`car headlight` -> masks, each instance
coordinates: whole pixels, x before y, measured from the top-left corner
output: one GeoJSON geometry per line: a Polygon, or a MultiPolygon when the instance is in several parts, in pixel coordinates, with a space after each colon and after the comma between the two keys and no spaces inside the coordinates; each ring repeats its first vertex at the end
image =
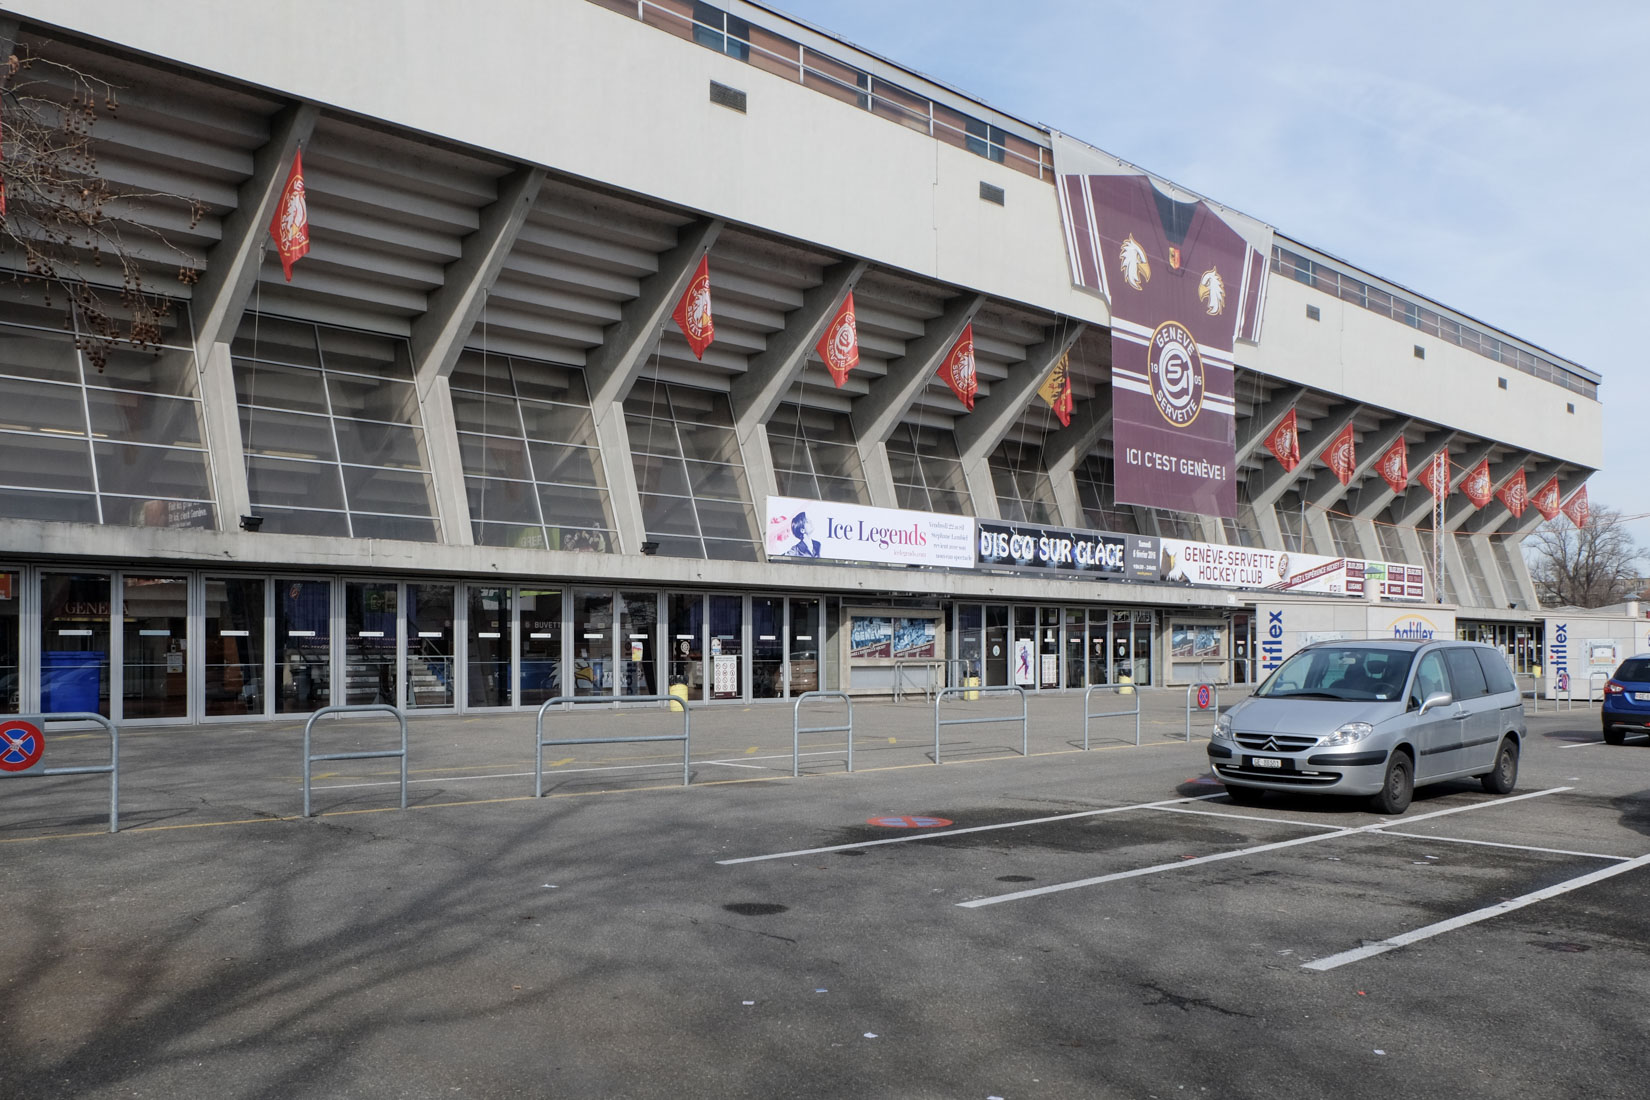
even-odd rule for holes
{"type": "Polygon", "coordinates": [[[1222,741],[1234,741],[1230,715],[1222,713],[1216,717],[1213,729],[1212,739],[1222,741]]]}
{"type": "Polygon", "coordinates": [[[1343,725],[1327,738],[1319,742],[1319,748],[1336,747],[1352,745],[1374,733],[1374,726],[1366,722],[1351,722],[1343,725]]]}

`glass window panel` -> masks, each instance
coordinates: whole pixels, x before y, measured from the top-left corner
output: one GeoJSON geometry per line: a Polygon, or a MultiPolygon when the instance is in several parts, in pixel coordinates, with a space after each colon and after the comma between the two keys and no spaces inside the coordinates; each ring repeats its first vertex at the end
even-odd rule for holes
{"type": "Polygon", "coordinates": [[[689,479],[695,496],[740,501],[749,500],[749,495],[743,470],[738,467],[713,463],[691,461],[686,464],[689,479]]]}
{"type": "Polygon", "coordinates": [[[836,477],[859,479],[863,478],[857,447],[817,443],[811,444],[811,456],[814,468],[820,474],[836,477]]]}
{"type": "Polygon", "coordinates": [[[972,514],[968,496],[947,489],[931,488],[928,490],[929,510],[939,513],[965,516],[972,514]]]}
{"type": "Polygon", "coordinates": [[[922,511],[940,511],[931,506],[927,490],[921,486],[915,486],[899,484],[895,485],[897,502],[901,508],[922,511]]]}
{"type": "Polygon", "coordinates": [[[264,455],[283,458],[305,458],[336,462],[337,454],[330,420],[324,417],[241,407],[240,413],[243,447],[248,455],[264,455]]]}
{"type": "Polygon", "coordinates": [[[560,526],[606,528],[612,524],[605,505],[605,495],[599,491],[565,486],[545,485],[540,487],[540,499],[546,526],[560,526]]]}
{"type": "Polygon", "coordinates": [[[753,519],[751,506],[747,503],[702,499],[695,502],[704,534],[714,534],[724,537],[738,537],[751,538],[753,519]]]}
{"type": "Polygon", "coordinates": [[[473,539],[477,545],[509,547],[531,549],[545,549],[547,544],[542,526],[484,522],[472,520],[473,539]]]}
{"type": "Polygon", "coordinates": [[[698,536],[699,530],[691,499],[680,496],[662,496],[650,494],[641,494],[640,499],[646,531],[650,539],[663,535],[675,535],[698,536]]]}
{"type": "Polygon", "coordinates": [[[180,349],[153,351],[114,347],[107,349],[103,370],[89,369],[85,374],[89,386],[136,390],[159,395],[193,395],[195,391],[195,371],[192,351],[180,349]]]}
{"type": "Polygon", "coordinates": [[[886,451],[893,479],[897,483],[912,485],[919,485],[923,483],[919,463],[915,455],[890,448],[886,451]]]}
{"type": "Polygon", "coordinates": [[[127,442],[201,447],[203,443],[200,427],[198,402],[187,399],[149,396],[131,392],[88,390],[87,397],[92,432],[127,442]]]}
{"type": "Polygon", "coordinates": [[[479,522],[523,523],[537,525],[540,521],[536,490],[532,483],[467,477],[465,482],[472,520],[479,522]]]}
{"type": "Polygon", "coordinates": [[[633,454],[648,454],[681,458],[682,452],[673,424],[667,421],[644,417],[634,417],[627,413],[626,422],[630,446],[633,454]]]}
{"type": "MultiPolygon", "coordinates": [[[[97,499],[90,494],[82,495],[58,494],[17,489],[0,488],[0,515],[7,518],[54,522],[99,523],[97,499]]],[[[4,455],[0,452],[0,462],[4,462],[4,455]]]]}
{"type": "Polygon", "coordinates": [[[716,426],[682,423],[678,424],[684,457],[727,463],[737,463],[742,461],[736,434],[731,428],[721,428],[716,426]]]}
{"type": "Polygon", "coordinates": [[[354,538],[392,539],[427,543],[437,541],[439,536],[438,528],[434,520],[403,516],[389,516],[360,513],[351,513],[350,519],[354,538]]]}
{"type": "Polygon", "coordinates": [[[666,495],[685,496],[690,492],[685,464],[679,460],[637,455],[634,462],[639,491],[666,495]]]}
{"type": "Polygon", "coordinates": [[[332,374],[329,370],[328,383],[333,415],[406,424],[419,424],[416,390],[412,384],[357,376],[332,374]]]}
{"type": "Polygon", "coordinates": [[[730,540],[708,538],[704,540],[705,555],[709,560],[756,561],[757,557],[753,544],[749,541],[737,542],[730,540]]]}
{"type": "Polygon", "coordinates": [[[209,716],[262,714],[264,710],[265,583],[262,579],[208,578],[205,582],[205,610],[203,648],[205,655],[205,713],[209,716]]]}
{"type": "Polygon", "coordinates": [[[266,504],[341,510],[344,506],[339,467],[330,464],[300,462],[250,456],[247,461],[247,472],[251,502],[256,507],[266,504]]]}
{"type": "Polygon", "coordinates": [[[667,386],[672,419],[683,425],[709,425],[732,428],[734,424],[730,403],[726,394],[712,391],[679,386],[667,386]]]}
{"type": "Polygon", "coordinates": [[[449,387],[454,390],[470,390],[492,394],[510,394],[514,393],[508,357],[493,355],[484,355],[472,349],[467,349],[461,353],[449,381],[449,387]]]}
{"type": "Polygon", "coordinates": [[[777,488],[781,495],[805,499],[827,499],[821,496],[819,484],[811,473],[806,471],[796,472],[781,469],[775,471],[777,488]]]}
{"type": "Polygon", "coordinates": [[[315,326],[310,323],[252,313],[248,313],[243,319],[232,346],[232,355],[305,366],[318,367],[320,363],[316,345],[315,326]]]}
{"type": "Polygon", "coordinates": [[[656,535],[650,529],[648,533],[650,539],[658,543],[658,556],[698,559],[705,558],[703,543],[696,538],[685,538],[656,535]]]}
{"type": "Polygon", "coordinates": [[[381,512],[426,517],[433,516],[431,477],[423,471],[387,470],[349,466],[342,467],[346,498],[350,511],[367,512],[381,512]]]}
{"type": "Polygon", "coordinates": [[[506,393],[502,394],[496,391],[489,395],[456,391],[451,394],[452,407],[457,428],[461,431],[483,433],[494,435],[520,437],[523,431],[515,400],[506,393]]]}
{"type": "Polygon", "coordinates": [[[201,451],[156,447],[147,447],[98,442],[93,446],[101,492],[138,496],[211,499],[211,491],[205,453],[201,451]]]}
{"type": "Polygon", "coordinates": [[[627,416],[648,417],[669,421],[671,417],[670,404],[666,385],[652,378],[637,379],[624,403],[627,416]]]}
{"type": "Polygon", "coordinates": [[[87,429],[82,387],[0,377],[0,428],[32,432],[66,432],[84,436],[87,429]]]}
{"type": "Polygon", "coordinates": [[[460,433],[458,437],[462,465],[467,474],[523,480],[531,480],[532,472],[529,466],[526,444],[518,438],[506,438],[498,436],[484,436],[460,433]]]}
{"type": "Polygon", "coordinates": [[[70,335],[0,326],[0,373],[14,374],[33,379],[79,383],[81,379],[79,359],[70,335]]]}
{"type": "Polygon", "coordinates": [[[422,455],[422,432],[412,427],[338,418],[333,421],[337,435],[340,460],[347,463],[420,469],[424,467],[422,455]]]}
{"type": "Polygon", "coordinates": [[[831,478],[822,476],[817,479],[818,483],[818,499],[843,503],[869,504],[869,497],[864,481],[831,478]]]}
{"type": "Polygon", "coordinates": [[[612,530],[549,526],[546,530],[546,545],[548,549],[572,552],[603,553],[616,553],[618,549],[612,530]]]}
{"type": "Polygon", "coordinates": [[[406,341],[402,338],[320,325],[318,329],[323,363],[328,371],[345,371],[410,382],[414,380],[410,354],[406,341]]]}
{"type": "Polygon", "coordinates": [[[588,407],[589,399],[584,375],[581,369],[541,361],[516,358],[510,361],[518,395],[525,399],[551,401],[588,407]]]}
{"type": "Polygon", "coordinates": [[[528,438],[553,443],[564,443],[590,447],[598,445],[592,418],[588,409],[569,405],[556,405],[524,401],[521,404],[521,414],[528,438]]]}
{"type": "Polygon", "coordinates": [[[584,448],[534,443],[530,444],[535,478],[541,482],[551,482],[600,487],[604,484],[596,450],[584,448]]]}
{"type": "Polygon", "coordinates": [[[324,376],[319,371],[292,366],[261,363],[237,359],[234,363],[234,375],[238,400],[241,404],[325,414],[328,410],[325,390],[321,383],[324,376]]]}
{"type": "Polygon", "coordinates": [[[47,436],[0,433],[0,483],[9,483],[19,488],[79,490],[89,492],[93,489],[89,444],[84,438],[66,438],[47,436]]]}
{"type": "Polygon", "coordinates": [[[256,511],[264,520],[260,530],[270,533],[339,537],[350,537],[348,518],[342,512],[329,512],[256,505],[256,511]]]}

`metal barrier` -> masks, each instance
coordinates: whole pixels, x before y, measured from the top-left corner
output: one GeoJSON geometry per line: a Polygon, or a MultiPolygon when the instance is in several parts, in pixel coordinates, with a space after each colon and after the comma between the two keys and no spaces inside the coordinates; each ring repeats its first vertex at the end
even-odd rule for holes
{"type": "Polygon", "coordinates": [[[1091,685],[1084,693],[1084,749],[1088,750],[1090,746],[1090,719],[1129,716],[1135,717],[1136,747],[1141,744],[1140,697],[1138,690],[1132,690],[1127,693],[1134,699],[1134,709],[1125,711],[1096,713],[1090,711],[1091,699],[1095,691],[1108,691],[1115,695],[1121,695],[1123,685],[1091,685]]]}
{"type": "Polygon", "coordinates": [[[894,661],[894,683],[893,697],[896,702],[903,701],[906,668],[914,667],[925,668],[929,671],[922,689],[925,701],[931,698],[934,690],[944,684],[936,684],[935,669],[945,670],[948,662],[943,659],[904,659],[894,661]]]}
{"type": "Polygon", "coordinates": [[[65,712],[67,713],[9,715],[0,720],[0,761],[9,765],[8,769],[0,769],[0,778],[49,777],[83,774],[110,774],[110,834],[118,831],[119,748],[118,743],[118,728],[107,717],[91,712],[65,712]],[[38,728],[48,722],[91,721],[104,727],[110,738],[110,759],[108,764],[55,768],[42,768],[37,766],[44,758],[44,732],[38,728]],[[31,732],[18,727],[25,722],[32,727],[40,742],[31,748],[28,744],[31,732]],[[33,756],[34,762],[26,762],[33,756]]]}
{"type": "Polygon", "coordinates": [[[1027,694],[1025,688],[1015,685],[986,687],[963,686],[942,688],[936,695],[934,700],[935,732],[934,763],[940,763],[941,726],[971,724],[996,723],[1019,721],[1022,726],[1022,756],[1029,756],[1028,713],[1027,694]],[[940,719],[940,709],[947,695],[962,695],[966,693],[989,694],[1005,694],[1010,692],[1019,693],[1022,707],[1021,713],[1017,718],[1013,716],[945,719],[940,719]]]}
{"type": "MultiPolygon", "coordinates": [[[[1610,673],[1594,672],[1589,674],[1587,685],[1587,692],[1583,704],[1590,709],[1594,701],[1593,690],[1593,684],[1598,681],[1601,685],[1599,696],[1601,703],[1604,695],[1604,685],[1608,684],[1610,673]]],[[[1566,711],[1573,710],[1573,687],[1576,677],[1566,677],[1557,691],[1563,693],[1566,711]]],[[[1557,698],[1555,693],[1555,712],[1557,709],[1557,698]]]]}
{"type": "Polygon", "coordinates": [[[550,746],[682,741],[684,746],[682,767],[684,787],[689,784],[690,740],[690,713],[686,702],[676,696],[666,695],[623,695],[619,696],[560,696],[546,701],[538,710],[535,726],[535,797],[542,797],[543,761],[543,747],[550,746]],[[683,718],[682,732],[678,734],[544,740],[543,735],[544,716],[550,707],[566,704],[606,704],[661,702],[681,706],[683,718]]]}
{"type": "Polygon", "coordinates": [[[1217,715],[1219,711],[1219,695],[1218,684],[1211,682],[1188,684],[1186,703],[1186,716],[1185,739],[1189,744],[1191,737],[1191,720],[1193,709],[1193,693],[1198,692],[1198,710],[1203,711],[1213,710],[1217,715]],[[1203,693],[1205,689],[1209,694],[1208,702],[1204,702],[1203,693]]]}
{"type": "Polygon", "coordinates": [[[793,710],[793,778],[799,777],[800,749],[800,734],[808,733],[848,732],[846,763],[846,769],[850,774],[853,770],[853,731],[852,700],[846,692],[817,690],[803,693],[797,697],[793,710]],[[840,697],[847,705],[848,724],[844,726],[825,726],[802,728],[799,724],[801,706],[805,700],[840,697]]]}
{"type": "Polygon", "coordinates": [[[408,787],[407,754],[407,723],[404,713],[397,707],[387,704],[330,705],[315,711],[309,718],[304,727],[303,813],[306,818],[311,816],[311,781],[312,763],[320,761],[390,758],[400,758],[400,809],[407,809],[408,787]],[[316,721],[327,714],[389,713],[395,716],[399,725],[401,744],[399,750],[388,750],[325,754],[312,754],[312,731],[316,721]]]}

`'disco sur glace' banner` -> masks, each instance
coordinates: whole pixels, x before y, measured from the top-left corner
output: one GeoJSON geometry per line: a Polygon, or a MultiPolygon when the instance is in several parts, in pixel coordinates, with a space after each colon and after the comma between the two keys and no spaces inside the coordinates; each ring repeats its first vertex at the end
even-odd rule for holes
{"type": "Polygon", "coordinates": [[[1236,339],[1257,341],[1273,232],[1268,226],[1176,188],[1081,142],[1055,134],[1053,143],[1060,205],[1074,284],[1106,297],[1112,313],[1112,384],[1116,502],[1207,515],[1236,517],[1234,374],[1233,351],[1236,339]]]}

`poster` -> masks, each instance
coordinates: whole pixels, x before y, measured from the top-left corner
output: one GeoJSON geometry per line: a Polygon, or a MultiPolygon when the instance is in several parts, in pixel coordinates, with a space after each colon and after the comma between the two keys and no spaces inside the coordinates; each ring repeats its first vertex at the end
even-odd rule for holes
{"type": "Polygon", "coordinates": [[[931,658],[936,656],[936,620],[929,617],[916,618],[899,618],[893,620],[893,630],[892,655],[897,658],[931,658]]]}
{"type": "Polygon", "coordinates": [[[739,655],[718,655],[713,658],[713,698],[732,698],[739,696],[739,655]]]}
{"type": "Polygon", "coordinates": [[[970,517],[880,508],[861,505],[782,497],[767,497],[764,546],[769,559],[778,561],[807,559],[973,568],[974,520],[970,517]]]}
{"type": "Polygon", "coordinates": [[[1153,536],[1128,535],[977,520],[976,564],[982,567],[1087,574],[1109,579],[1158,580],[1158,540],[1153,536]]]}
{"type": "Polygon", "coordinates": [[[1017,638],[1014,642],[1014,683],[1019,686],[1035,686],[1034,670],[1035,644],[1031,638],[1017,638]]]}
{"type": "Polygon", "coordinates": [[[1205,543],[1165,538],[1160,540],[1162,580],[1183,585],[1267,590],[1309,594],[1363,596],[1374,564],[1385,578],[1384,595],[1397,600],[1421,600],[1424,594],[1424,570],[1391,563],[1370,563],[1366,560],[1205,543]]]}
{"type": "Polygon", "coordinates": [[[893,620],[886,616],[864,616],[856,615],[851,618],[850,637],[850,659],[884,659],[892,657],[893,633],[893,620]]]}

